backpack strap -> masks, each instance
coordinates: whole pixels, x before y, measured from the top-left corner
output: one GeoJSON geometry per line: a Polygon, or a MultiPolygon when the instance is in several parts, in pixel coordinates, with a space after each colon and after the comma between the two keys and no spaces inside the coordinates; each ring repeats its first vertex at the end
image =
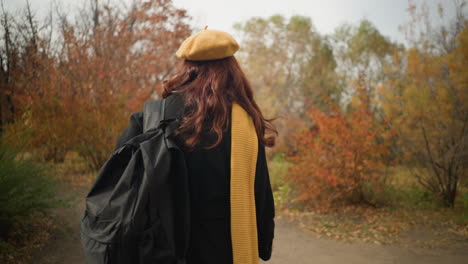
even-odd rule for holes
{"type": "Polygon", "coordinates": [[[154,100],[146,102],[145,102],[144,106],[143,117],[143,133],[145,133],[150,129],[158,127],[161,121],[164,120],[165,108],[165,99],[157,99],[159,100],[154,100]]]}
{"type": "Polygon", "coordinates": [[[143,121],[143,133],[144,133],[151,129],[156,128],[161,126],[165,128],[168,127],[166,130],[166,134],[167,136],[173,133],[173,132],[177,126],[177,122],[172,122],[178,120],[180,116],[183,111],[184,105],[182,96],[178,94],[173,94],[168,97],[164,99],[159,99],[146,102],[144,106],[143,121]]]}

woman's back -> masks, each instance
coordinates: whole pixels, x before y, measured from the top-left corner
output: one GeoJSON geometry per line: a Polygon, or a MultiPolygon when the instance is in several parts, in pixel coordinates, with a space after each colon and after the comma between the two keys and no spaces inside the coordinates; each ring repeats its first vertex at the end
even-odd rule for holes
{"type": "Polygon", "coordinates": [[[191,151],[184,149],[191,190],[191,199],[193,208],[196,209],[193,213],[195,218],[218,217],[229,217],[229,208],[230,154],[230,130],[223,132],[223,139],[218,145],[210,149],[203,148],[203,145],[211,144],[217,137],[212,133],[205,131],[200,144],[191,151]],[[205,208],[211,208],[208,210],[205,208]]]}
{"type": "Polygon", "coordinates": [[[258,257],[268,261],[271,255],[274,226],[274,205],[265,154],[265,146],[274,146],[274,137],[268,134],[276,132],[270,120],[264,118],[253,97],[253,90],[233,55],[239,47],[236,41],[227,33],[213,30],[204,30],[186,39],[176,54],[183,59],[179,64],[173,76],[163,83],[163,98],[181,98],[179,107],[182,114],[175,136],[184,153],[190,187],[191,209],[191,240],[187,263],[248,264],[258,263],[258,257]]]}
{"type": "Polygon", "coordinates": [[[184,150],[190,187],[191,209],[191,239],[187,262],[189,263],[202,263],[206,264],[215,263],[232,263],[232,256],[230,222],[230,130],[226,130],[223,134],[223,139],[216,147],[209,149],[203,148],[203,145],[212,144],[213,140],[216,140],[216,136],[212,133],[205,131],[199,144],[192,150],[184,150]]]}
{"type": "MultiPolygon", "coordinates": [[[[176,135],[176,139],[184,152],[190,187],[191,209],[191,239],[187,261],[188,264],[197,263],[209,264],[214,263],[228,264],[233,262],[231,235],[230,186],[231,160],[231,120],[229,120],[228,125],[223,132],[221,141],[215,147],[209,148],[217,139],[217,135],[206,126],[203,130],[199,143],[191,148],[184,147],[184,138],[176,135]]],[[[262,259],[266,260],[270,258],[274,229],[274,206],[265,153],[265,147],[259,144],[255,178],[255,197],[259,254],[262,259]]],[[[180,108],[184,108],[182,100],[171,100],[179,102],[180,108]]],[[[181,97],[181,95],[175,94],[170,96],[181,97]]]]}

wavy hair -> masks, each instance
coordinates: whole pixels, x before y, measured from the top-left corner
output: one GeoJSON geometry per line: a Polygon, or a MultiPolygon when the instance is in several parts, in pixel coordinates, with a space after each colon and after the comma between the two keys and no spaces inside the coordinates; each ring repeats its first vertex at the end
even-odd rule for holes
{"type": "Polygon", "coordinates": [[[275,142],[275,137],[278,133],[272,122],[275,119],[266,119],[261,112],[253,97],[253,91],[248,81],[240,67],[235,57],[231,56],[223,59],[206,61],[193,61],[181,60],[177,67],[174,75],[163,82],[163,99],[172,94],[179,93],[183,95],[185,107],[184,117],[176,133],[182,136],[186,146],[191,149],[199,143],[204,129],[209,129],[210,132],[214,132],[217,137],[215,143],[205,148],[212,148],[216,146],[221,142],[223,135],[223,131],[227,128],[229,123],[232,103],[236,102],[251,116],[256,129],[259,141],[265,146],[270,147],[274,146],[275,142]]]}

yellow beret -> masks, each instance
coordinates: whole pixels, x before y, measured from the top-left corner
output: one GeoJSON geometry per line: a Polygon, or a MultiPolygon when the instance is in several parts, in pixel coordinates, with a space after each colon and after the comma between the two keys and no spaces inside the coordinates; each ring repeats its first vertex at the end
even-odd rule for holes
{"type": "Polygon", "coordinates": [[[205,28],[203,31],[196,33],[184,40],[176,53],[176,56],[183,59],[198,61],[220,59],[231,56],[239,49],[239,45],[235,39],[232,36],[225,32],[216,30],[209,30],[205,28]]]}

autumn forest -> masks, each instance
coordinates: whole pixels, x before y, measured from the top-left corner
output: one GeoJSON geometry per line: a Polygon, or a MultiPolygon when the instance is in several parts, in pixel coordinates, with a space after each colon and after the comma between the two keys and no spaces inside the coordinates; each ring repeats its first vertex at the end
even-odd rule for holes
{"type": "MultiPolygon", "coordinates": [[[[363,19],[358,23],[344,23],[331,34],[320,34],[314,26],[314,17],[277,15],[266,17],[253,17],[232,26],[241,47],[236,56],[255,91],[255,97],[266,117],[273,118],[279,132],[276,145],[267,152],[277,211],[301,218],[313,232],[338,239],[381,241],[398,236],[418,215],[394,215],[397,210],[419,213],[430,218],[437,226],[447,222],[459,242],[468,243],[468,20],[466,16],[466,1],[454,0],[455,16],[448,19],[441,5],[436,11],[409,1],[407,11],[409,20],[399,28],[406,37],[406,43],[395,42],[380,32],[371,21],[363,19]],[[361,212],[362,225],[336,221],[336,212],[361,212]],[[444,24],[433,23],[429,11],[446,20],[444,24]],[[347,228],[359,230],[366,224],[366,232],[350,233],[347,228]],[[402,223],[386,226],[385,217],[402,223]],[[311,212],[320,212],[319,219],[303,215],[311,212]]],[[[10,252],[1,258],[27,259],[28,244],[13,238],[18,234],[25,239],[38,233],[23,226],[54,228],[53,218],[46,212],[67,206],[70,199],[59,195],[61,186],[89,187],[100,168],[113,150],[118,136],[128,124],[130,115],[142,109],[144,102],[161,96],[163,81],[170,76],[178,60],[174,54],[183,40],[194,32],[188,11],[175,7],[170,0],[135,1],[133,5],[110,5],[93,0],[74,14],[66,14],[57,4],[44,19],[38,19],[29,4],[16,14],[2,7],[0,15],[0,251],[6,248],[10,252]],[[30,224],[33,219],[41,219],[40,223],[30,224]]],[[[46,243],[44,238],[29,243],[46,243]]]]}

